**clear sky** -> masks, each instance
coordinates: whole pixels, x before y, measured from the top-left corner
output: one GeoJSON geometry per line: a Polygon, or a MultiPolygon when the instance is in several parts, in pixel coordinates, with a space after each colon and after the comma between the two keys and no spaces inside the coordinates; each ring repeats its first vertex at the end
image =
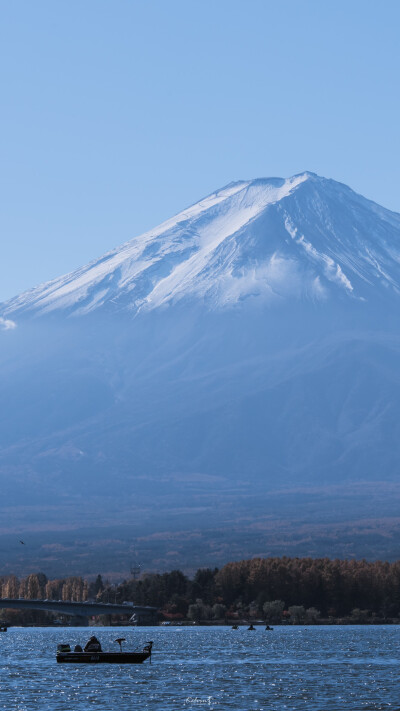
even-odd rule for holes
{"type": "Polygon", "coordinates": [[[169,0],[0,0],[0,172],[1,208],[0,301],[79,266],[158,223],[230,181],[256,177],[289,176],[307,169],[346,183],[362,194],[400,213],[400,90],[400,1],[389,0],[169,0]]]}

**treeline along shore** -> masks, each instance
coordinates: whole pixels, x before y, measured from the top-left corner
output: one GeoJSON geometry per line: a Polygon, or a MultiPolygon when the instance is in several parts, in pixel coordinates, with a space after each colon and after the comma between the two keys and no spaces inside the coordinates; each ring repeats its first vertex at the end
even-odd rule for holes
{"type": "MultiPolygon", "coordinates": [[[[243,620],[258,620],[276,624],[370,623],[400,623],[400,561],[394,562],[320,559],[283,557],[279,558],[260,558],[229,563],[219,569],[200,569],[190,578],[179,570],[158,574],[144,574],[137,580],[131,579],[113,585],[99,575],[92,582],[76,576],[49,581],[44,573],[32,574],[21,580],[12,575],[0,578],[1,598],[13,598],[84,601],[88,600],[113,603],[131,601],[138,605],[158,606],[160,620],[173,623],[187,621],[210,624],[227,623],[243,620]]],[[[38,611],[3,610],[0,615],[12,624],[44,623],[54,621],[54,614],[38,611]]]]}

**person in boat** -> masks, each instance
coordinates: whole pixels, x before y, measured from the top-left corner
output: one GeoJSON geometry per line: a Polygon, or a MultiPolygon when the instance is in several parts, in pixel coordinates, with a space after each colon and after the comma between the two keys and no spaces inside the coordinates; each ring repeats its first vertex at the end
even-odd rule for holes
{"type": "Polygon", "coordinates": [[[84,648],[85,653],[86,652],[101,652],[102,650],[101,645],[98,639],[93,635],[92,635],[86,644],[84,648]]]}

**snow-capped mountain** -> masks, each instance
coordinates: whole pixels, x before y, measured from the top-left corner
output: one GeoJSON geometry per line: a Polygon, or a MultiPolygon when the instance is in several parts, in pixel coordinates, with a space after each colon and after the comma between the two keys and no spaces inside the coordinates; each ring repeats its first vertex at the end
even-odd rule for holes
{"type": "MultiPolygon", "coordinates": [[[[76,271],[35,288],[0,306],[0,480],[4,531],[28,531],[37,543],[35,559],[31,548],[29,566],[60,573],[63,557],[83,573],[122,570],[114,551],[127,550],[136,537],[150,567],[215,565],[236,557],[272,553],[397,557],[400,442],[400,339],[398,314],[400,286],[400,216],[358,195],[345,185],[306,172],[288,179],[262,179],[229,184],[156,228],[76,271]],[[44,530],[52,531],[49,545],[44,530]]],[[[9,550],[13,563],[21,551],[9,550]]]]}
{"type": "Polygon", "coordinates": [[[103,307],[110,309],[128,309],[133,313],[155,309],[184,300],[194,299],[205,302],[210,309],[219,309],[234,305],[248,298],[269,303],[291,297],[322,301],[335,292],[358,299],[367,298],[373,288],[400,293],[400,216],[385,209],[358,195],[344,185],[308,172],[286,179],[263,179],[233,183],[207,197],[156,228],[132,240],[84,267],[23,294],[4,306],[3,317],[23,311],[33,311],[41,314],[63,309],[74,315],[82,315],[103,307]]]}

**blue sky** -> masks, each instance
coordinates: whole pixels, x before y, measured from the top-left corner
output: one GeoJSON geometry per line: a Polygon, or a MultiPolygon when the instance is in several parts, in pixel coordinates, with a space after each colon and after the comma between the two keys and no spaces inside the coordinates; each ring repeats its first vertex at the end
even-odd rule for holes
{"type": "Polygon", "coordinates": [[[393,210],[400,211],[399,129],[400,125],[399,50],[400,3],[396,1],[290,0],[162,0],[37,0],[1,2],[0,47],[0,145],[1,233],[0,301],[79,266],[158,223],[231,180],[265,176],[288,176],[307,169],[346,183],[359,192],[393,210]]]}

